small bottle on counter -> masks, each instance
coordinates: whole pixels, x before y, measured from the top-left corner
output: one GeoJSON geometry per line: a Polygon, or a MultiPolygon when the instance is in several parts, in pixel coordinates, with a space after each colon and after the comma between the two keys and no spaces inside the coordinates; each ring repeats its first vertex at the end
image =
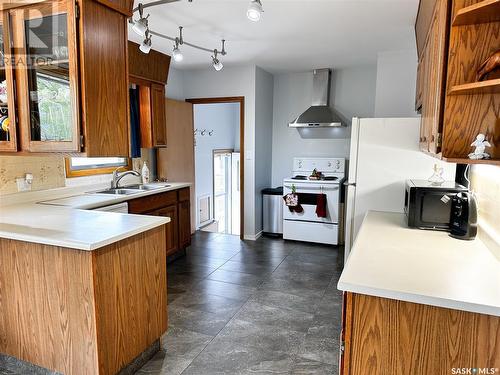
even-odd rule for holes
{"type": "Polygon", "coordinates": [[[146,161],[144,161],[143,164],[141,173],[142,177],[142,180],[143,184],[149,183],[150,179],[150,172],[146,161]]]}

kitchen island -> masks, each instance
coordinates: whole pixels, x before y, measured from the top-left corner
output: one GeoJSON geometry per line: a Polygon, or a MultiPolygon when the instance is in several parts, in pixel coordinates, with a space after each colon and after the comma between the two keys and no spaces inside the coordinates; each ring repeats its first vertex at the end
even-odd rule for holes
{"type": "MultiPolygon", "coordinates": [[[[24,195],[23,203],[16,202],[17,197],[1,202],[0,209],[0,353],[51,370],[66,374],[116,374],[138,358],[150,357],[159,348],[159,339],[167,328],[166,245],[165,241],[166,225],[171,219],[165,217],[82,210],[74,207],[38,204],[40,197],[57,199],[75,195],[76,189],[60,189],[41,193],[32,192],[24,195]]],[[[123,201],[123,197],[96,196],[90,206],[84,205],[77,208],[91,208],[123,201]]],[[[152,195],[151,191],[133,197],[152,195]]]]}
{"type": "Polygon", "coordinates": [[[344,306],[342,334],[343,347],[342,366],[344,375],[371,374],[450,374],[454,368],[500,369],[500,258],[494,249],[489,249],[478,238],[473,241],[463,241],[451,238],[444,232],[411,229],[406,226],[403,214],[369,211],[366,216],[338,284],[338,289],[344,291],[344,306]]]}

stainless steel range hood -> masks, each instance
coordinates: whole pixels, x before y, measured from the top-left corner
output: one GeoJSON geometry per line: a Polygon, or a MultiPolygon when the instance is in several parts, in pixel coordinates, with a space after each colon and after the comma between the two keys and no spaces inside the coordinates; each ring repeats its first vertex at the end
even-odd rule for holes
{"type": "Polygon", "coordinates": [[[330,69],[318,69],[313,71],[313,90],[312,105],[304,112],[296,118],[293,122],[289,123],[289,127],[296,128],[321,128],[342,127],[343,125],[340,118],[329,106],[330,93],[331,73],[330,69]]]}

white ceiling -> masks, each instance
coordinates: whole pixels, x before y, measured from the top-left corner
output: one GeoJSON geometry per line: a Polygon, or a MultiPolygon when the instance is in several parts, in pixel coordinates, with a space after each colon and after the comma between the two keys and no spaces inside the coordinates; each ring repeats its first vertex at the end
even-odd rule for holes
{"type": "MultiPolygon", "coordinates": [[[[225,66],[253,63],[273,73],[307,70],[320,67],[341,67],[376,63],[377,52],[415,48],[413,25],[415,21],[419,0],[262,0],[264,13],[260,22],[255,23],[246,19],[246,11],[249,0],[183,0],[179,2],[147,8],[145,14],[150,13],[149,25],[152,30],[176,37],[179,25],[184,27],[184,40],[210,48],[220,48],[220,39],[226,39],[227,56],[222,59],[225,66]]],[[[176,68],[186,69],[210,66],[210,54],[184,46],[182,50],[185,58],[176,68]]],[[[153,48],[170,55],[173,42],[153,36],[153,48]]],[[[142,40],[129,28],[129,38],[137,42],[142,40]]],[[[143,0],[144,4],[155,0],[143,0]]]]}

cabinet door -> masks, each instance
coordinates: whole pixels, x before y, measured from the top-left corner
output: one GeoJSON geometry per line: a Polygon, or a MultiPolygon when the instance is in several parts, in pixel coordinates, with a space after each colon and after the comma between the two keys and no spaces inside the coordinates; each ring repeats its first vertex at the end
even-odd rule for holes
{"type": "Polygon", "coordinates": [[[33,152],[54,151],[80,151],[80,134],[78,94],[78,82],[75,10],[74,2],[63,0],[43,3],[11,11],[13,30],[13,40],[17,53],[16,76],[18,87],[19,113],[23,135],[22,148],[33,152]]]}
{"type": "Polygon", "coordinates": [[[179,230],[177,210],[177,205],[172,205],[157,211],[158,216],[168,217],[172,220],[166,226],[166,247],[167,255],[171,254],[178,250],[179,246],[179,230]]]}
{"type": "Polygon", "coordinates": [[[179,243],[179,247],[182,248],[189,246],[191,242],[191,234],[190,211],[190,201],[179,202],[179,243]]]}
{"type": "Polygon", "coordinates": [[[165,99],[165,90],[163,85],[153,83],[151,86],[152,127],[153,131],[153,147],[164,147],[167,145],[166,132],[165,99]]]}
{"type": "Polygon", "coordinates": [[[105,5],[110,4],[117,5],[124,2],[111,1],[77,0],[80,6],[79,31],[80,64],[81,86],[82,121],[85,137],[85,152],[88,157],[118,156],[129,157],[129,127],[130,115],[128,81],[127,28],[127,17],[105,5]]]}
{"type": "Polygon", "coordinates": [[[421,109],[422,119],[420,144],[422,150],[434,153],[440,152],[440,135],[442,131],[444,108],[447,47],[449,0],[438,0],[435,5],[423,51],[421,60],[423,65],[420,69],[417,84],[422,92],[421,97],[421,109]]]}
{"type": "Polygon", "coordinates": [[[14,89],[13,66],[11,56],[11,47],[10,28],[8,12],[0,12],[0,101],[0,151],[17,151],[17,146],[16,117],[14,99],[14,89]]]}

